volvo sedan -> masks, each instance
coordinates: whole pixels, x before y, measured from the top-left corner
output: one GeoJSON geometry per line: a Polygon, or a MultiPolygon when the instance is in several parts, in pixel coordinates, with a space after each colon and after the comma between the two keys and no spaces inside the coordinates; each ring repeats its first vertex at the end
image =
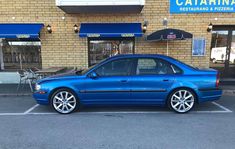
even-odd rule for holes
{"type": "Polygon", "coordinates": [[[85,70],[46,78],[38,81],[35,87],[34,97],[39,104],[49,105],[56,111],[62,114],[68,114],[78,110],[80,106],[101,105],[113,106],[118,105],[136,105],[151,106],[155,105],[162,106],[167,106],[172,110],[178,113],[185,113],[190,111],[198,103],[209,101],[218,100],[222,94],[222,90],[219,89],[219,75],[217,71],[212,69],[200,69],[192,67],[184,63],[170,57],[162,55],[145,55],[135,54],[133,55],[120,55],[109,58],[90,68],[85,70]]]}

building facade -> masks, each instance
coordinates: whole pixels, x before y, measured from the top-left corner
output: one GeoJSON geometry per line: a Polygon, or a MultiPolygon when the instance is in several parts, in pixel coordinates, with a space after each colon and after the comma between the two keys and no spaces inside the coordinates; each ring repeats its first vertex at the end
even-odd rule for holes
{"type": "MultiPolygon", "coordinates": [[[[38,40],[33,40],[22,37],[11,38],[10,40],[6,37],[0,35],[1,46],[0,51],[1,72],[7,72],[28,67],[37,67],[41,68],[56,67],[87,67],[109,56],[115,55],[115,50],[121,53],[167,54],[168,47],[168,55],[194,66],[207,68],[210,67],[219,69],[223,73],[229,70],[228,77],[235,77],[234,69],[235,61],[228,62],[228,58],[233,59],[233,55],[235,46],[235,31],[232,30],[235,28],[235,9],[235,2],[232,0],[207,1],[203,0],[196,2],[192,0],[131,0],[127,2],[120,0],[118,2],[105,0],[98,2],[94,0],[79,0],[75,1],[57,0],[42,0],[38,1],[26,0],[0,0],[0,24],[43,24],[40,31],[38,40]],[[134,36],[109,37],[91,36],[83,37],[79,36],[79,31],[84,23],[140,23],[147,26],[146,32],[140,37],[134,36]],[[166,21],[168,28],[173,28],[183,30],[193,34],[193,39],[181,40],[159,41],[157,42],[145,40],[147,36],[156,31],[166,28],[166,21]],[[202,39],[204,46],[202,46],[203,54],[193,55],[193,48],[196,42],[194,39],[202,39]],[[47,26],[51,27],[52,32],[48,33],[47,26]],[[212,31],[208,30],[208,26],[210,29],[210,22],[213,27],[212,31]],[[19,54],[12,52],[21,49],[19,54]],[[78,28],[78,32],[74,31],[76,24],[78,28]],[[27,54],[27,48],[32,51],[27,54]],[[21,58],[16,59],[18,54],[21,58]],[[211,8],[215,9],[210,11],[211,8]]],[[[27,28],[22,29],[27,31],[27,28]]]]}

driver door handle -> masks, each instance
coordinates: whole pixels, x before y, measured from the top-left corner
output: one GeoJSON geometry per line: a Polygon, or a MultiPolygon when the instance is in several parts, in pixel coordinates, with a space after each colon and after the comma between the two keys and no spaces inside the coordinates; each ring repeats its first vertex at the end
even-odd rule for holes
{"type": "Polygon", "coordinates": [[[129,81],[127,80],[122,80],[119,82],[126,83],[129,81]]]}

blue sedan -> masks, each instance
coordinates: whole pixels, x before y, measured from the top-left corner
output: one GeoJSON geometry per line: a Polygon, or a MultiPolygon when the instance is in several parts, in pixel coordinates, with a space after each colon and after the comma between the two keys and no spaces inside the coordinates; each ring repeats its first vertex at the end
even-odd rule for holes
{"type": "Polygon", "coordinates": [[[147,55],[136,54],[132,55],[120,55],[109,58],[90,68],[85,70],[72,73],[49,77],[38,81],[35,87],[34,97],[39,104],[50,105],[56,111],[62,114],[68,114],[78,110],[80,106],[99,105],[109,105],[113,106],[118,105],[150,105],[167,106],[172,110],[178,113],[185,113],[190,111],[196,103],[200,103],[208,101],[218,100],[222,94],[222,90],[219,89],[219,74],[216,70],[210,69],[201,69],[195,68],[170,57],[162,55],[147,55]]]}

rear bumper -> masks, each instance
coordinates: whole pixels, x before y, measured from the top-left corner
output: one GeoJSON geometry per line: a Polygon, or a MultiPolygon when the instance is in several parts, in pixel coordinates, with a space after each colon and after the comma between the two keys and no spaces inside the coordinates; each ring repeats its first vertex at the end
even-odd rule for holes
{"type": "Polygon", "coordinates": [[[199,103],[208,101],[212,101],[220,99],[220,98],[222,95],[222,89],[218,88],[211,88],[209,89],[199,89],[198,91],[199,103]]]}

